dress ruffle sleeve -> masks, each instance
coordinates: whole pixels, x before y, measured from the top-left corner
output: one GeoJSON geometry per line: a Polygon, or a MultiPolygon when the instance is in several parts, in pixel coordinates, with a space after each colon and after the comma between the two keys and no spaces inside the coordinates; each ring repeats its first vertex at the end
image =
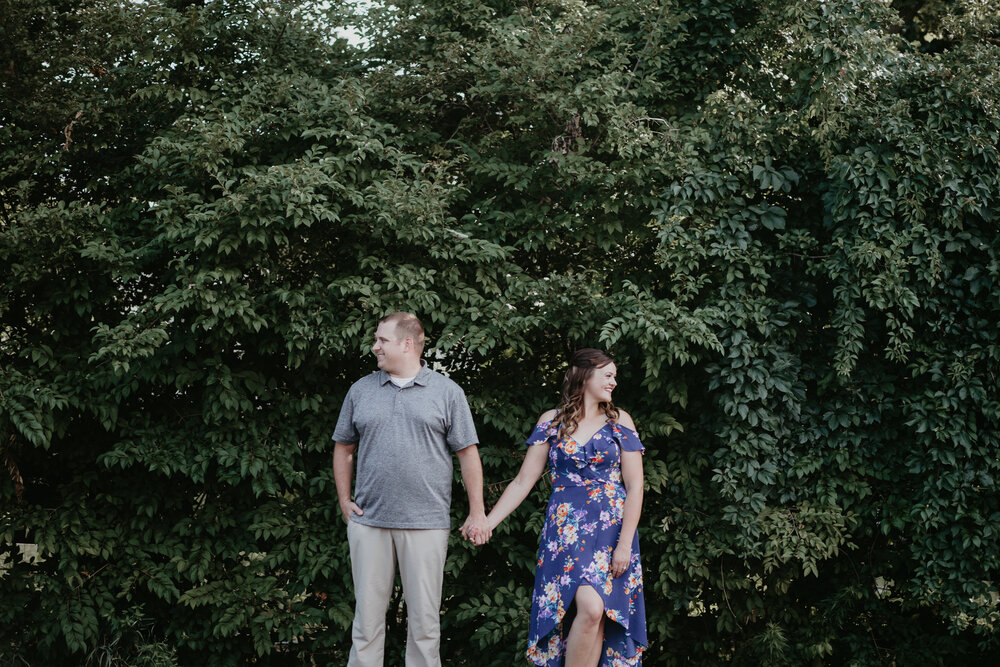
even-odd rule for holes
{"type": "Polygon", "coordinates": [[[531,446],[547,443],[552,435],[550,431],[551,421],[544,421],[537,424],[534,430],[525,442],[526,446],[531,446]]]}
{"type": "Polygon", "coordinates": [[[637,451],[641,453],[645,453],[645,448],[641,441],[637,432],[616,422],[612,431],[613,437],[623,451],[637,451]]]}

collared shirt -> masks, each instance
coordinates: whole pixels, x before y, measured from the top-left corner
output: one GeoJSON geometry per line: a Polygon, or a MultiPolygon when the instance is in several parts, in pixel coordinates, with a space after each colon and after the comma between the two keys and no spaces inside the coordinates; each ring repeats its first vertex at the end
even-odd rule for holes
{"type": "Polygon", "coordinates": [[[364,525],[387,528],[428,529],[450,529],[450,510],[453,470],[452,453],[479,442],[464,391],[454,381],[432,370],[422,361],[421,372],[402,388],[395,385],[387,372],[380,370],[360,379],[352,385],[345,398],[333,436],[336,442],[357,445],[356,460],[355,501],[364,512],[363,516],[351,516],[352,520],[364,525]]]}

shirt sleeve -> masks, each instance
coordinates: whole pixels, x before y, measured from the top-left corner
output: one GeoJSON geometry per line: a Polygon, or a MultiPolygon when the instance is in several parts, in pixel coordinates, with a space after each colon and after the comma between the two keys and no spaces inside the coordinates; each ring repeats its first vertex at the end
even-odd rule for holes
{"type": "Polygon", "coordinates": [[[645,448],[641,441],[637,432],[627,427],[617,424],[616,437],[622,450],[625,451],[637,451],[641,453],[645,453],[645,448]]]}
{"type": "Polygon", "coordinates": [[[341,408],[337,423],[334,430],[332,438],[335,442],[340,442],[346,444],[358,444],[360,437],[353,418],[354,410],[354,386],[352,385],[345,398],[341,408]]]}
{"type": "Polygon", "coordinates": [[[526,441],[526,446],[530,446],[544,444],[548,442],[550,436],[549,429],[551,421],[545,421],[536,425],[532,433],[526,441]]]}
{"type": "Polygon", "coordinates": [[[452,451],[458,451],[467,447],[478,444],[479,441],[471,411],[464,391],[457,384],[450,401],[449,410],[449,426],[447,434],[447,442],[452,451]]]}

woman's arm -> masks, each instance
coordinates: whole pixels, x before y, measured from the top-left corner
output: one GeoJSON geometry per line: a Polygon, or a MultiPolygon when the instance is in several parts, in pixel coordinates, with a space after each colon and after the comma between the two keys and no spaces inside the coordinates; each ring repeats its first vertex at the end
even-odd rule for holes
{"type": "Polygon", "coordinates": [[[488,524],[491,531],[497,527],[503,520],[521,504],[544,472],[548,459],[549,447],[548,443],[529,446],[521,467],[515,478],[508,485],[498,501],[487,517],[488,524]]]}
{"type": "Polygon", "coordinates": [[[631,547],[641,513],[643,498],[643,482],[642,459],[641,453],[637,452],[622,452],[621,461],[623,481],[626,489],[626,493],[620,537],[612,559],[612,576],[619,576],[627,570],[631,557],[631,547]]]}
{"type": "MultiPolygon", "coordinates": [[[[626,490],[626,497],[624,505],[622,526],[618,544],[613,554],[611,568],[613,576],[621,576],[628,568],[631,558],[631,548],[641,513],[643,498],[643,486],[644,482],[642,456],[639,451],[621,451],[621,458],[622,479],[626,490]]],[[[619,423],[635,431],[633,420],[627,413],[621,412],[618,419],[619,423]]]]}

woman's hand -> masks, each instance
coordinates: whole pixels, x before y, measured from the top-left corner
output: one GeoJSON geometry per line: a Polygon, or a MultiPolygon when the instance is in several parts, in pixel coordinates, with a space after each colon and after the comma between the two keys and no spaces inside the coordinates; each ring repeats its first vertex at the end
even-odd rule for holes
{"type": "Polygon", "coordinates": [[[470,541],[476,546],[481,546],[488,542],[492,534],[492,528],[488,522],[485,514],[474,515],[470,513],[470,515],[460,529],[461,534],[466,540],[470,541]]]}
{"type": "Polygon", "coordinates": [[[631,559],[631,545],[629,544],[620,542],[613,553],[611,567],[611,572],[614,577],[618,577],[628,570],[631,559]]]}

